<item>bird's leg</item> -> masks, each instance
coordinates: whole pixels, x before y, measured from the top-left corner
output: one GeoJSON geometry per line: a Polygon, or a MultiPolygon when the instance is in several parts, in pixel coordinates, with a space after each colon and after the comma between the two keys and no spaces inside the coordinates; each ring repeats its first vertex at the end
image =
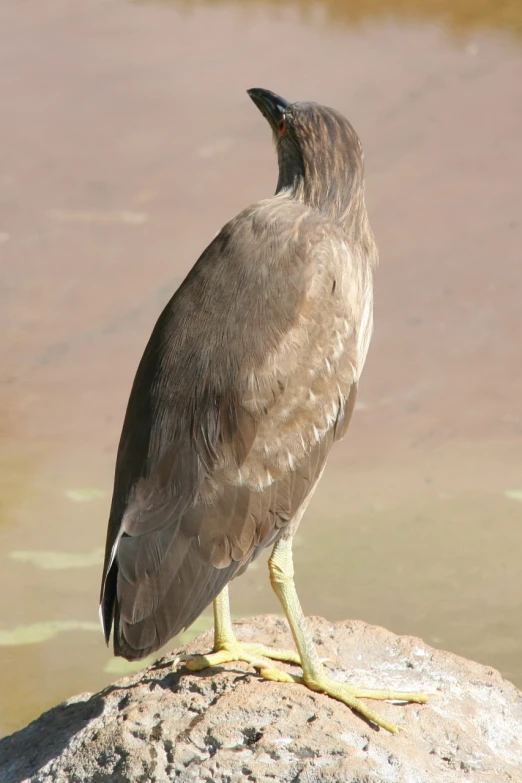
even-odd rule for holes
{"type": "Polygon", "coordinates": [[[260,644],[243,643],[237,640],[233,631],[230,610],[228,588],[227,585],[213,603],[214,617],[214,645],[213,652],[206,655],[198,655],[187,657],[186,664],[189,669],[198,671],[211,666],[216,666],[228,662],[241,661],[266,667],[267,663],[263,658],[271,659],[300,664],[300,658],[296,651],[276,649],[260,644]]]}
{"type": "Polygon", "coordinates": [[[269,561],[271,583],[283,607],[289,623],[301,658],[303,673],[301,678],[273,668],[256,666],[262,675],[268,679],[283,682],[301,682],[312,690],[324,693],[344,703],[373,723],[393,733],[399,729],[392,723],[382,718],[367,707],[360,699],[391,700],[422,703],[427,701],[428,697],[422,693],[408,693],[385,690],[374,690],[358,687],[337,681],[329,677],[319,658],[299,602],[293,578],[293,563],[291,539],[281,539],[275,546],[269,561]]]}

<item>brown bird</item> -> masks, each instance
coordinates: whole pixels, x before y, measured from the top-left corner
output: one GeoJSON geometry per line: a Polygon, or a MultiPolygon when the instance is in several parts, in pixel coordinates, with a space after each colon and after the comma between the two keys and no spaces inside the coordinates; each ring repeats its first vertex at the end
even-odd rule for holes
{"type": "Polygon", "coordinates": [[[139,365],[130,396],[118,450],[101,591],[101,619],[107,643],[113,627],[114,653],[133,661],[149,655],[190,624],[214,601],[215,635],[214,652],[187,660],[192,670],[237,660],[252,663],[266,679],[301,683],[346,703],[371,721],[395,733],[396,727],[370,710],[361,698],[426,702],[424,694],[368,690],[330,679],[318,657],[293,582],[292,540],[323,471],[331,447],[348,429],[372,331],[372,272],[379,258],[365,208],[362,147],[352,125],[338,112],[314,103],[290,103],[266,89],[252,89],[247,92],[271,125],[278,154],[279,174],[276,195],[248,207],[226,225],[208,246],[159,317],[139,365]],[[274,547],[269,562],[270,579],[290,624],[298,653],[238,642],[232,630],[227,587],[268,546],[274,547]],[[266,658],[301,664],[303,677],[292,676],[272,666],[266,658]]]}

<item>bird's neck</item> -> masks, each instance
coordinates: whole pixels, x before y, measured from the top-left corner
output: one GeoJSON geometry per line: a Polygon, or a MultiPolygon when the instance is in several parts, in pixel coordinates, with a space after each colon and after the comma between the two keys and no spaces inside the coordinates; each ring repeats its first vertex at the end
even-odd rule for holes
{"type": "Polygon", "coordinates": [[[351,183],[343,183],[333,179],[328,183],[321,179],[313,179],[297,173],[290,182],[279,177],[278,187],[276,192],[307,205],[323,214],[341,227],[352,245],[361,245],[366,251],[370,258],[377,257],[377,253],[372,231],[369,223],[364,196],[364,187],[360,182],[355,186],[351,183]]]}

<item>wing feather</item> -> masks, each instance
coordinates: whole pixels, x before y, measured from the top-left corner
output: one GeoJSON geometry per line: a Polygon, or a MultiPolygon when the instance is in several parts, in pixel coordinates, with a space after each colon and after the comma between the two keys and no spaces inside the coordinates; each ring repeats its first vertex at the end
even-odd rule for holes
{"type": "Polygon", "coordinates": [[[277,540],[299,514],[322,472],[331,444],[344,433],[353,409],[356,388],[357,316],[336,292],[344,289],[331,281],[352,275],[350,254],[343,251],[342,241],[332,246],[332,226],[300,204],[277,197],[250,208],[224,229],[207,249],[160,316],[140,363],[129,401],[118,452],[101,593],[101,615],[107,640],[114,625],[114,652],[130,659],[147,656],[192,622],[234,576],[239,575],[264,548],[277,540]]]}

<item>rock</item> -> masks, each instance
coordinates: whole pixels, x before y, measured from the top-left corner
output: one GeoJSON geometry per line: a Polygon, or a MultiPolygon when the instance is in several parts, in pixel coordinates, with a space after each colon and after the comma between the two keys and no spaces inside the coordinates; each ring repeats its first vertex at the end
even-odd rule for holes
{"type": "MultiPolygon", "coordinates": [[[[0,783],[105,783],[161,783],[174,780],[213,783],[253,781],[348,783],[498,783],[522,781],[522,694],[492,669],[431,648],[415,637],[397,637],[384,629],[353,621],[330,623],[320,618],[310,619],[321,657],[331,658],[336,677],[368,686],[427,691],[435,694],[427,705],[398,705],[375,701],[375,708],[405,729],[397,736],[371,726],[340,703],[300,686],[263,681],[244,664],[231,665],[195,674],[176,664],[174,655],[165,657],[136,675],[124,678],[95,695],[82,694],[52,709],[24,729],[0,741],[0,783]]],[[[236,623],[238,638],[288,646],[291,642],[285,621],[271,615],[236,623]]],[[[206,633],[186,647],[188,653],[210,649],[213,634],[206,633]]]]}

